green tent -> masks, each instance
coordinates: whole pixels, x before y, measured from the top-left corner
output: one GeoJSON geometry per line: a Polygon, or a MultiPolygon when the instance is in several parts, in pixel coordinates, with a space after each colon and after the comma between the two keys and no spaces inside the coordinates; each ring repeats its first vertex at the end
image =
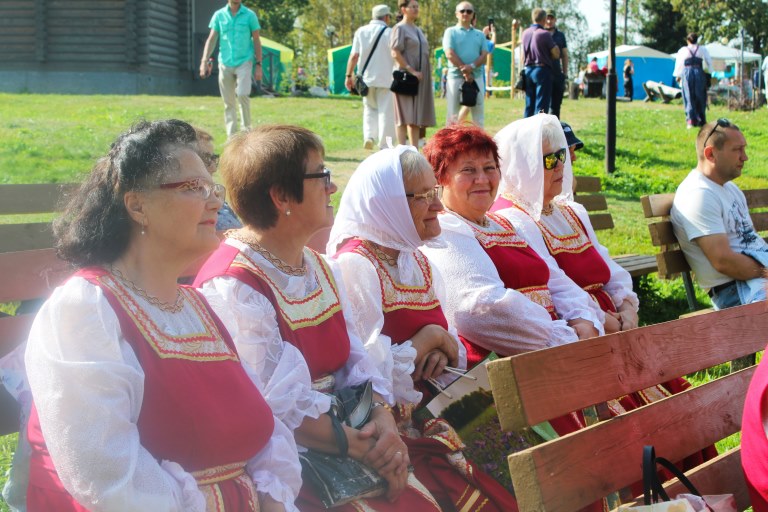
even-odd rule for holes
{"type": "MultiPolygon", "coordinates": [[[[501,82],[510,83],[511,61],[511,52],[509,48],[496,46],[493,52],[493,70],[496,75],[494,79],[501,82]]],[[[445,57],[443,48],[439,47],[434,52],[434,57],[437,64],[434,70],[436,82],[439,83],[443,66],[447,66],[447,61],[445,57]]]]}
{"type": "Polygon", "coordinates": [[[267,89],[277,91],[280,87],[282,81],[284,77],[289,81],[291,77],[291,71],[294,54],[293,50],[281,44],[262,36],[260,37],[262,48],[262,63],[263,75],[262,82],[267,89]]]}
{"type": "Polygon", "coordinates": [[[334,48],[327,50],[328,66],[328,86],[330,94],[349,94],[345,86],[346,66],[351,52],[352,44],[334,48]]]}

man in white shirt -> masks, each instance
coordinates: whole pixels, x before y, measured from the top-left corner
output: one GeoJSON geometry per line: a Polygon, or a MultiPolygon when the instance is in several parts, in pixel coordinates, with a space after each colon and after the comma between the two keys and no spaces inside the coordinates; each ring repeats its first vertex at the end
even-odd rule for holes
{"type": "Polygon", "coordinates": [[[702,126],[696,141],[698,164],[677,188],[671,213],[671,218],[675,234],[700,286],[708,290],[716,310],[765,299],[764,284],[764,265],[757,260],[768,261],[768,245],[755,231],[744,194],[732,181],[741,175],[743,166],[747,159],[745,137],[737,126],[722,118],[702,126]]]}
{"type": "Polygon", "coordinates": [[[363,136],[365,149],[373,149],[375,143],[380,148],[387,147],[387,137],[395,140],[395,128],[393,95],[389,88],[391,84],[394,64],[389,47],[389,43],[391,30],[388,26],[391,18],[389,7],[385,5],[377,5],[372,8],[372,20],[355,32],[351,53],[347,63],[345,85],[348,90],[352,91],[354,84],[354,71],[357,64],[358,74],[362,74],[364,81],[368,88],[368,94],[363,97],[363,136]]]}

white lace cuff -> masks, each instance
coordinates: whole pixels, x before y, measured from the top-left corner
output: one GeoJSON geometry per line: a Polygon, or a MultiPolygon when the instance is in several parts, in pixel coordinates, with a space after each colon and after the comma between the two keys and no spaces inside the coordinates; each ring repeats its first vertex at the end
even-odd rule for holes
{"type": "Polygon", "coordinates": [[[161,468],[167,472],[177,483],[180,488],[175,491],[181,491],[181,496],[177,496],[179,502],[183,503],[183,510],[186,512],[206,512],[206,501],[204,495],[199,489],[196,481],[192,475],[188,473],[177,463],[166,460],[162,460],[160,464],[161,468]]]}

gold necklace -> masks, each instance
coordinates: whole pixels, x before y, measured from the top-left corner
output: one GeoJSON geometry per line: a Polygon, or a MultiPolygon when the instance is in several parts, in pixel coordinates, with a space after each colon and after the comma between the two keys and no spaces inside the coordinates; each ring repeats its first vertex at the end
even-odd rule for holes
{"type": "Polygon", "coordinates": [[[162,301],[158,298],[149,294],[146,290],[142,289],[129,279],[120,271],[110,264],[109,269],[110,273],[120,281],[131,289],[135,293],[144,299],[149,303],[164,311],[172,313],[177,313],[181,311],[183,307],[183,294],[178,286],[176,290],[176,298],[174,302],[170,303],[162,301]]]}
{"type": "Polygon", "coordinates": [[[379,245],[369,241],[363,242],[369,247],[380,260],[382,260],[391,266],[396,267],[397,265],[397,257],[392,256],[384,252],[379,245]]]}
{"type": "Polygon", "coordinates": [[[306,263],[302,260],[302,264],[299,268],[286,263],[274,255],[260,244],[252,234],[238,230],[227,231],[225,235],[246,244],[252,249],[263,257],[283,273],[294,276],[305,276],[307,273],[306,263]]]}
{"type": "Polygon", "coordinates": [[[542,215],[549,216],[553,214],[554,209],[554,205],[551,203],[548,204],[543,206],[541,212],[542,215]]]}

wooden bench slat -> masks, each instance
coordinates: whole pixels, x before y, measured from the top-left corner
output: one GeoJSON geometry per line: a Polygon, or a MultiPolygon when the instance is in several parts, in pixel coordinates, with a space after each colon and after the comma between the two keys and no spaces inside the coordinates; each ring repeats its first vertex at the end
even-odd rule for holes
{"type": "Polygon", "coordinates": [[[50,221],[42,223],[10,224],[0,225],[0,253],[15,251],[23,251],[49,248],[53,246],[53,235],[50,221]]]}
{"type": "MultiPolygon", "coordinates": [[[[704,493],[712,495],[723,494],[734,494],[738,510],[746,510],[751,504],[741,464],[741,447],[736,447],[701,465],[685,473],[697,489],[704,493]]],[[[670,497],[689,492],[682,483],[676,479],[664,485],[665,489],[670,497]]]]}
{"type": "Polygon", "coordinates": [[[657,222],[649,223],[648,226],[651,238],[652,244],[657,247],[665,245],[670,245],[679,243],[674,233],[672,222],[667,220],[657,222]]]}
{"type": "Polygon", "coordinates": [[[690,271],[690,267],[682,251],[678,249],[677,250],[660,253],[656,255],[659,277],[663,279],[670,279],[681,273],[690,271]]]}
{"type": "Polygon", "coordinates": [[[765,334],[768,330],[768,314],[763,303],[755,303],[700,316],[662,323],[497,360],[489,363],[487,369],[502,429],[512,431],[547,420],[681,376],[762,350],[766,346],[765,334]],[[565,390],[569,393],[560,393],[553,400],[552,390],[565,390]]]}
{"type": "Polygon", "coordinates": [[[746,189],[748,190],[743,190],[749,209],[759,208],[763,208],[768,207],[768,189],[746,189]]]}
{"type": "Polygon", "coordinates": [[[750,216],[753,222],[754,227],[756,231],[760,232],[768,230],[768,212],[751,212],[750,216]]]}
{"type": "Polygon", "coordinates": [[[48,296],[61,282],[73,272],[66,262],[58,259],[53,249],[44,249],[40,250],[0,253],[0,280],[3,284],[0,288],[0,302],[5,302],[34,299],[48,296]]]}
{"type": "Polygon", "coordinates": [[[602,188],[602,181],[600,177],[588,176],[574,176],[576,183],[576,194],[583,193],[588,193],[600,192],[602,188]]]}
{"type": "Polygon", "coordinates": [[[674,461],[679,460],[739,430],[744,397],[755,368],[751,367],[698,387],[687,390],[653,404],[552,441],[511,455],[509,460],[513,483],[520,510],[553,511],[575,511],[610,493],[633,484],[642,474],[642,451],[644,445],[653,444],[657,454],[674,461]],[[692,423],[707,423],[707,428],[690,429],[692,423]],[[527,481],[525,475],[533,469],[535,481],[527,481]]]}
{"type": "Polygon", "coordinates": [[[582,205],[588,212],[599,211],[603,211],[608,209],[607,201],[604,195],[598,195],[594,194],[586,195],[580,195],[575,196],[574,200],[578,203],[582,205]]]}
{"type": "Polygon", "coordinates": [[[674,196],[673,192],[666,194],[656,194],[641,197],[641,202],[645,218],[651,218],[655,217],[668,216],[671,209],[674,196]]]}
{"type": "Polygon", "coordinates": [[[591,223],[594,230],[599,231],[599,230],[612,229],[614,225],[613,219],[610,213],[599,213],[597,214],[589,214],[590,223],[591,223]]]}
{"type": "Polygon", "coordinates": [[[658,265],[656,257],[652,255],[626,255],[613,258],[614,261],[627,271],[633,277],[640,277],[658,271],[658,265]]]}
{"type": "Polygon", "coordinates": [[[48,213],[56,210],[61,201],[62,195],[70,193],[79,185],[73,184],[9,184],[0,186],[0,215],[17,214],[48,213]]]}

